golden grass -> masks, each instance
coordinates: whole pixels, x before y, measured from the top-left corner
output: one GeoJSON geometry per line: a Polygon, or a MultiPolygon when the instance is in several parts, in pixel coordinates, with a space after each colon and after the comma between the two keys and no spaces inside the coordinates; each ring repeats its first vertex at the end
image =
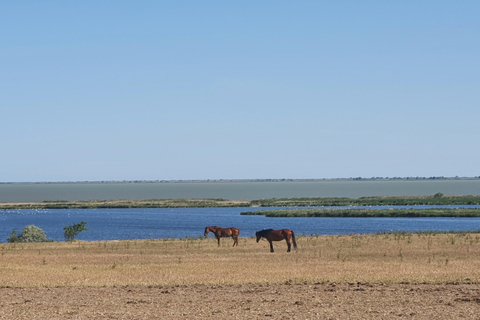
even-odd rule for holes
{"type": "Polygon", "coordinates": [[[46,287],[62,286],[75,287],[96,286],[154,285],[229,284],[303,282],[345,282],[392,283],[411,282],[421,283],[470,282],[480,282],[480,234],[468,233],[464,234],[400,234],[321,236],[297,236],[298,250],[287,254],[285,242],[274,242],[276,252],[270,254],[267,241],[256,243],[254,238],[239,238],[239,247],[232,248],[232,239],[222,239],[220,248],[213,238],[199,239],[106,241],[90,242],[80,241],[72,242],[0,244],[0,287],[46,287]]]}

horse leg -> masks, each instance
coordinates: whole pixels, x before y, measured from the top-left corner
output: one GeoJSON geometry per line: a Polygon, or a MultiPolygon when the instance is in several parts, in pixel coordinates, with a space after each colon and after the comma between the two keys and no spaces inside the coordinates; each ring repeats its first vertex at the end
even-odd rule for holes
{"type": "Polygon", "coordinates": [[[218,242],[218,246],[220,246],[220,237],[216,236],[218,237],[216,237],[218,242]]]}
{"type": "Polygon", "coordinates": [[[238,247],[238,237],[232,237],[234,241],[233,246],[233,248],[236,244],[238,247]]]}
{"type": "Polygon", "coordinates": [[[287,247],[287,252],[290,252],[291,250],[291,245],[289,237],[285,237],[287,238],[285,239],[287,244],[288,249],[287,247]]]}
{"type": "Polygon", "coordinates": [[[273,253],[274,251],[273,244],[271,240],[269,240],[270,246],[270,252],[273,253]]]}

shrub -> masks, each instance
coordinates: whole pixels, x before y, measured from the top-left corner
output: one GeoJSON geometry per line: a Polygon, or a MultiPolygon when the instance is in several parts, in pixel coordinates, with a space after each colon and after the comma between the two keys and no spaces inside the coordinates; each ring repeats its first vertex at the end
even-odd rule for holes
{"type": "Polygon", "coordinates": [[[16,228],[14,228],[12,232],[8,238],[7,237],[7,242],[10,243],[20,242],[20,238],[18,237],[16,228]]]}
{"type": "Polygon", "coordinates": [[[20,237],[22,243],[23,242],[44,242],[48,241],[45,233],[42,229],[33,225],[29,225],[25,227],[24,228],[20,237]]]}
{"type": "Polygon", "coordinates": [[[85,226],[86,222],[82,222],[74,224],[71,226],[64,227],[64,236],[66,241],[74,241],[76,236],[82,231],[87,230],[88,230],[85,226]]]}
{"type": "Polygon", "coordinates": [[[21,234],[17,236],[17,232],[15,228],[10,235],[7,239],[7,242],[11,243],[18,242],[45,242],[52,241],[47,239],[45,232],[40,228],[33,225],[29,225],[25,227],[24,227],[21,234]]]}

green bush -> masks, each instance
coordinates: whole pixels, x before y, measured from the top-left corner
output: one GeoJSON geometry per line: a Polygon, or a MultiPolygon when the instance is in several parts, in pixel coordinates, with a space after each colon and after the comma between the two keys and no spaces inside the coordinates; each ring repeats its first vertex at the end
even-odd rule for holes
{"type": "Polygon", "coordinates": [[[45,232],[40,228],[33,225],[29,225],[25,227],[24,228],[20,237],[21,238],[21,242],[45,242],[49,241],[47,240],[45,232]]]}
{"type": "Polygon", "coordinates": [[[20,238],[18,237],[16,228],[14,228],[12,232],[8,238],[7,237],[7,242],[10,243],[20,242],[20,238]]]}
{"type": "Polygon", "coordinates": [[[14,228],[11,234],[7,239],[8,243],[21,242],[47,242],[51,240],[48,240],[44,231],[40,228],[33,225],[29,225],[25,227],[24,227],[21,234],[17,236],[17,232],[14,228]]]}
{"type": "Polygon", "coordinates": [[[82,231],[87,230],[88,230],[85,226],[86,222],[82,222],[74,224],[71,226],[64,227],[64,236],[66,241],[74,241],[76,236],[82,231]]]}

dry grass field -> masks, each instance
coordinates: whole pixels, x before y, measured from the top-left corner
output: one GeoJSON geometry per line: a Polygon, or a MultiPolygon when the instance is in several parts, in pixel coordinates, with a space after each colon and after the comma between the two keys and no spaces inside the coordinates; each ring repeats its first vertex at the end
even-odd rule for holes
{"type": "Polygon", "coordinates": [[[352,318],[379,319],[405,317],[414,319],[441,318],[477,318],[480,311],[480,234],[473,233],[445,234],[393,234],[326,236],[297,236],[298,250],[287,254],[285,241],[274,243],[275,253],[269,253],[268,241],[256,243],[254,238],[240,238],[238,247],[232,248],[232,239],[222,239],[220,248],[213,238],[121,241],[30,243],[0,244],[0,319],[194,319],[198,318],[279,319],[333,319],[352,318]]]}

